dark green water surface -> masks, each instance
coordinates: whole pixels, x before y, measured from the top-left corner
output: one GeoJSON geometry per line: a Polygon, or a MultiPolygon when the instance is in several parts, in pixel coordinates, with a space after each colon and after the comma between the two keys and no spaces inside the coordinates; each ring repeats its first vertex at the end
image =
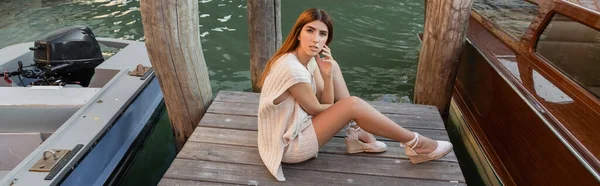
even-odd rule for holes
{"type": "MultiPolygon", "coordinates": [[[[334,20],[335,37],[330,46],[335,58],[341,65],[351,94],[371,100],[382,100],[396,102],[411,102],[419,49],[417,34],[423,27],[423,0],[396,1],[392,0],[377,0],[353,1],[333,0],[323,1],[317,0],[299,1],[283,0],[281,8],[283,37],[286,37],[297,16],[305,9],[315,7],[324,9],[330,13],[334,20]]],[[[30,42],[49,32],[67,26],[78,24],[89,26],[97,36],[142,41],[144,40],[138,1],[110,1],[24,0],[10,1],[2,0],[0,4],[0,47],[26,42],[30,42]]],[[[246,1],[240,0],[200,0],[199,4],[200,30],[202,38],[202,44],[209,71],[212,86],[215,93],[219,90],[251,91],[249,64],[248,31],[246,1]]]]}

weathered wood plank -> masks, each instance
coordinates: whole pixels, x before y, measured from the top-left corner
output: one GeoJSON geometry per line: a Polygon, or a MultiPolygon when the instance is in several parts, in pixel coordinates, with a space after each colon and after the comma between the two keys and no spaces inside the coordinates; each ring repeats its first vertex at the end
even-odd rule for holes
{"type": "MultiPolygon", "coordinates": [[[[449,137],[447,136],[445,131],[434,130],[424,129],[409,129],[414,132],[418,132],[421,135],[432,138],[433,139],[449,141],[449,137]]],[[[396,141],[385,137],[379,136],[374,135],[377,140],[381,141],[398,142],[396,141]]],[[[336,133],[335,137],[344,138],[346,137],[345,130],[342,129],[342,130],[337,133],[336,133]]]]}
{"type": "Polygon", "coordinates": [[[216,101],[229,102],[249,103],[253,103],[258,104],[258,102],[260,98],[260,93],[246,92],[234,91],[220,90],[214,100],[216,101]]]}
{"type": "Polygon", "coordinates": [[[158,186],[226,186],[243,185],[241,184],[232,184],[224,183],[208,182],[191,180],[177,179],[166,178],[162,178],[159,183],[158,186]]]}
{"type": "MultiPolygon", "coordinates": [[[[397,177],[447,181],[454,181],[465,182],[458,163],[434,161],[415,165],[406,160],[345,155],[321,153],[317,157],[298,164],[284,164],[284,171],[291,169],[295,169],[321,171],[356,174],[397,177]]],[[[264,165],[261,160],[256,147],[244,147],[203,143],[189,142],[191,144],[179,153],[178,158],[234,163],[257,165],[264,165]]]]}
{"type": "MultiPolygon", "coordinates": [[[[245,92],[233,91],[228,91],[220,90],[215,99],[215,101],[227,102],[238,103],[251,103],[258,104],[258,100],[260,99],[260,93],[245,92]]],[[[387,107],[389,106],[394,107],[413,107],[421,109],[426,112],[430,112],[435,113],[436,111],[435,106],[415,104],[401,103],[392,103],[377,101],[368,101],[371,105],[387,107]]],[[[391,112],[398,108],[391,108],[391,112]]]]}
{"type": "MultiPolygon", "coordinates": [[[[369,102],[373,107],[379,111],[384,114],[389,114],[408,115],[421,117],[436,118],[440,117],[435,107],[416,107],[412,104],[396,104],[381,102],[369,102]]],[[[209,108],[207,112],[214,113],[227,114],[236,115],[257,116],[258,108],[258,103],[227,102],[215,101],[209,108]]]]}
{"type": "MultiPolygon", "coordinates": [[[[257,117],[251,116],[247,116],[225,115],[209,113],[204,116],[204,117],[198,126],[232,129],[250,130],[257,131],[257,117]]],[[[407,122],[403,115],[393,115],[396,116],[400,116],[399,120],[398,117],[389,117],[393,120],[400,125],[408,129],[419,133],[422,135],[433,138],[443,140],[449,140],[447,133],[445,130],[438,129],[434,130],[410,127],[406,127],[405,124],[412,126],[410,122],[407,122]]],[[[342,130],[335,135],[341,137],[345,137],[345,130],[342,130]]],[[[393,141],[394,140],[379,136],[375,136],[379,140],[393,141]]],[[[418,120],[412,120],[415,121],[420,121],[418,120]]]]}
{"type": "Polygon", "coordinates": [[[407,115],[430,117],[441,117],[436,107],[425,105],[412,104],[406,103],[391,103],[379,101],[366,101],[376,109],[382,113],[396,114],[407,115]]]}
{"type": "MultiPolygon", "coordinates": [[[[439,114],[437,110],[434,106],[426,105],[413,104],[401,103],[390,103],[378,101],[367,101],[376,108],[383,113],[412,114],[410,113],[405,113],[412,111],[416,112],[416,115],[430,115],[434,116],[439,117],[439,114]],[[405,109],[405,107],[409,107],[409,109],[405,109]]],[[[260,94],[258,93],[245,92],[233,91],[220,91],[215,98],[215,101],[227,102],[236,103],[252,103],[257,105],[260,98],[260,94]]]]}
{"type": "MultiPolygon", "coordinates": [[[[234,126],[239,129],[248,130],[256,130],[257,124],[257,116],[248,116],[225,114],[207,113],[200,122],[200,125],[215,127],[225,127],[229,125],[234,126]]],[[[428,129],[446,131],[442,121],[439,117],[434,118],[432,117],[424,117],[405,115],[388,114],[384,114],[393,121],[403,127],[410,129],[428,129]]]]}
{"type": "Polygon", "coordinates": [[[246,103],[224,102],[220,102],[214,101],[211,105],[207,111],[208,113],[227,114],[232,115],[253,116],[257,116],[258,110],[258,104],[256,103],[246,103]]]}
{"type": "Polygon", "coordinates": [[[238,184],[261,185],[340,185],[429,185],[433,186],[442,185],[465,185],[461,183],[455,183],[444,181],[425,180],[385,177],[365,175],[303,170],[293,169],[286,169],[285,173],[287,181],[281,183],[272,177],[265,166],[204,161],[196,160],[176,159],[164,176],[166,178],[228,183],[238,184]]]}
{"type": "MultiPolygon", "coordinates": [[[[257,147],[257,131],[250,131],[226,129],[202,127],[198,127],[188,141],[209,143],[230,145],[252,147],[257,147]]],[[[356,155],[363,156],[375,157],[394,158],[399,158],[408,159],[403,148],[400,148],[399,143],[395,142],[384,141],[388,146],[388,151],[381,153],[361,153],[356,155]]],[[[334,137],[320,149],[320,152],[336,154],[346,154],[346,146],[343,138],[334,137]]],[[[458,162],[453,151],[444,157],[435,161],[447,161],[458,162]]]]}
{"type": "Polygon", "coordinates": [[[216,144],[197,142],[193,141],[189,141],[187,146],[178,153],[177,158],[181,159],[202,160],[211,161],[226,162],[246,164],[260,165],[264,165],[258,153],[258,147],[248,147],[234,146],[223,144],[216,144]]]}

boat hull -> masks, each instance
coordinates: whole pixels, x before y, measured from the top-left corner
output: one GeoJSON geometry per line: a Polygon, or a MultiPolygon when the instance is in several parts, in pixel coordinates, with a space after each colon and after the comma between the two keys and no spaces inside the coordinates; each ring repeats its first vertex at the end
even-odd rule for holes
{"type": "MultiPolygon", "coordinates": [[[[556,82],[552,79],[547,79],[538,73],[534,67],[528,66],[531,62],[520,53],[511,49],[504,43],[496,37],[478,21],[471,17],[467,40],[461,56],[460,65],[454,88],[453,99],[456,104],[455,108],[462,113],[465,125],[472,132],[476,142],[483,152],[478,159],[485,159],[489,161],[494,173],[498,176],[499,180],[498,184],[509,185],[567,185],[575,183],[579,185],[599,185],[593,166],[594,160],[585,157],[586,150],[578,147],[577,138],[569,135],[569,130],[564,127],[560,120],[570,119],[568,117],[558,118],[568,114],[569,110],[548,110],[547,104],[555,104],[551,106],[573,105],[578,104],[576,96],[570,101],[563,99],[549,99],[548,95],[567,95],[555,87],[556,82]]],[[[585,124],[586,119],[576,120],[571,119],[569,122],[585,124]]],[[[584,116],[593,119],[595,114],[584,116]]]]}

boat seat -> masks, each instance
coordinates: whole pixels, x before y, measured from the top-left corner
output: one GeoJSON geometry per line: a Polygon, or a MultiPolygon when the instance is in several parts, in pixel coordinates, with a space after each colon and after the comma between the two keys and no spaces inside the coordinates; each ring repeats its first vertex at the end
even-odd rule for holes
{"type": "Polygon", "coordinates": [[[537,52],[552,64],[564,73],[589,91],[596,95],[600,95],[600,90],[597,89],[600,87],[600,76],[596,75],[600,72],[600,32],[577,22],[571,21],[562,17],[551,22],[540,38],[536,48],[537,52]]]}

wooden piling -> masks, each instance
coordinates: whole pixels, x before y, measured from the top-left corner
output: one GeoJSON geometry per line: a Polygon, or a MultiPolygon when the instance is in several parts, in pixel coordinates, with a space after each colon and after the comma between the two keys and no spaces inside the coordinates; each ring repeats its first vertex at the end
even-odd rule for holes
{"type": "Polygon", "coordinates": [[[212,101],[212,92],[206,65],[200,41],[199,31],[198,2],[194,0],[172,0],[164,1],[142,0],[140,3],[142,20],[147,51],[152,65],[159,80],[173,130],[178,152],[193,132],[212,101]]]}
{"type": "Polygon", "coordinates": [[[472,4],[472,0],[426,0],[426,9],[424,34],[417,72],[415,88],[415,104],[435,105],[440,111],[440,113],[445,121],[447,120],[448,111],[453,89],[454,83],[458,68],[460,55],[465,40],[467,27],[472,4]]]}
{"type": "Polygon", "coordinates": [[[261,92],[255,84],[258,82],[267,62],[275,53],[280,46],[282,41],[281,30],[281,14],[280,10],[281,0],[271,0],[267,1],[261,0],[247,0],[248,21],[249,29],[248,28],[249,38],[250,64],[252,87],[254,92],[261,92]]]}

